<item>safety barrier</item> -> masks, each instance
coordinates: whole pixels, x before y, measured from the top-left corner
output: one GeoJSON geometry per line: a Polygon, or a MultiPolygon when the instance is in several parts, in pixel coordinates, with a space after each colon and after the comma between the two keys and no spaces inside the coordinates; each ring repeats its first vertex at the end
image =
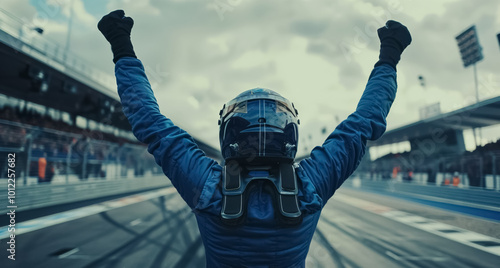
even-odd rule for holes
{"type": "Polygon", "coordinates": [[[159,176],[151,176],[147,177],[109,180],[95,181],[86,181],[74,183],[56,185],[52,184],[43,184],[37,185],[16,187],[14,192],[8,193],[7,180],[0,181],[0,205],[0,214],[4,214],[9,210],[8,206],[16,206],[15,210],[20,211],[80,201],[120,194],[130,193],[138,191],[171,186],[170,181],[163,175],[159,176]],[[15,204],[8,204],[8,198],[14,196],[15,204]]]}
{"type": "Polygon", "coordinates": [[[469,204],[479,205],[493,207],[500,209],[500,192],[496,191],[487,190],[480,188],[473,187],[467,188],[462,188],[450,186],[422,185],[405,182],[399,182],[392,179],[380,181],[375,181],[367,179],[360,179],[359,173],[346,181],[342,187],[347,187],[354,188],[382,193],[397,193],[426,199],[441,200],[446,201],[446,200],[462,202],[466,205],[469,204]]]}
{"type": "Polygon", "coordinates": [[[417,175],[425,175],[425,180],[430,183],[441,184],[454,184],[454,178],[456,177],[460,180],[455,182],[472,186],[500,190],[500,151],[494,150],[495,144],[483,146],[489,150],[484,150],[477,152],[467,152],[463,154],[435,156],[416,159],[412,159],[411,154],[407,153],[384,157],[359,167],[357,170],[370,173],[372,178],[381,178],[388,179],[398,177],[406,181],[411,181],[416,179],[417,175]]]}

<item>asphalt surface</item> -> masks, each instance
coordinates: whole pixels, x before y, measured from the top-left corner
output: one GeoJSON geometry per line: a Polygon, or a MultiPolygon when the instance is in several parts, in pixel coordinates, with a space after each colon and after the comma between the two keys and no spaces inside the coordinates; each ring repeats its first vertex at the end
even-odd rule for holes
{"type": "MultiPolygon", "coordinates": [[[[16,236],[16,261],[7,259],[7,239],[0,240],[0,245],[5,248],[0,251],[0,267],[131,267],[205,267],[204,250],[197,228],[195,217],[176,192],[165,196],[105,211],[16,236]]],[[[306,261],[308,267],[498,267],[500,256],[433,234],[352,205],[343,198],[334,198],[325,206],[306,261]]],[[[406,203],[395,198],[373,195],[347,189],[339,194],[394,206],[397,210],[407,209],[416,214],[424,214],[428,217],[437,216],[442,212],[451,225],[450,214],[459,219],[466,217],[415,203],[406,203]]],[[[500,223],[476,220],[488,225],[493,229],[500,229],[500,223]]],[[[466,221],[473,225],[475,219],[467,216],[466,221]]]]}
{"type": "Polygon", "coordinates": [[[338,202],[334,199],[324,208],[307,260],[308,267],[454,267],[496,267],[500,261],[500,257],[462,244],[413,227],[358,208],[342,202],[338,202]]]}

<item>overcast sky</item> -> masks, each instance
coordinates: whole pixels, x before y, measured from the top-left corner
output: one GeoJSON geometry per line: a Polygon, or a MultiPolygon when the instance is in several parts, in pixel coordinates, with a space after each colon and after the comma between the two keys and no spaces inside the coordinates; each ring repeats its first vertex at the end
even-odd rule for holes
{"type": "MultiPolygon", "coordinates": [[[[444,0],[440,1],[392,0],[360,1],[302,0],[297,1],[203,0],[198,1],[166,0],[84,0],[2,0],[2,9],[44,29],[44,37],[66,44],[70,7],[75,8],[70,39],[70,49],[104,72],[113,75],[112,55],[108,44],[97,29],[96,24],[102,16],[116,9],[122,9],[135,20],[132,38],[136,53],[146,67],[162,112],[176,123],[197,138],[218,147],[218,113],[223,104],[245,90],[256,87],[263,87],[275,90],[295,103],[301,118],[301,149],[320,143],[327,136],[320,133],[324,126],[330,131],[354,110],[378,55],[379,41],[375,31],[389,19],[400,21],[408,27],[414,40],[404,53],[398,68],[398,94],[388,119],[388,130],[419,120],[419,107],[439,102],[444,112],[460,108],[475,102],[473,68],[463,68],[455,37],[470,26],[476,25],[485,60],[477,64],[481,100],[500,95],[500,50],[496,36],[500,31],[500,0],[444,0]],[[421,86],[418,79],[419,74],[425,78],[426,86],[421,86]]],[[[494,130],[484,130],[485,141],[499,138],[494,130]]]]}

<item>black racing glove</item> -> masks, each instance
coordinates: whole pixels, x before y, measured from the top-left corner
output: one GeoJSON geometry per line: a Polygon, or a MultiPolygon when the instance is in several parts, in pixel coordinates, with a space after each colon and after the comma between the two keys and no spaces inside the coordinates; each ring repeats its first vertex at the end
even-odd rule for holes
{"type": "Polygon", "coordinates": [[[396,65],[398,64],[401,55],[405,48],[411,43],[412,39],[407,27],[398,22],[389,19],[384,27],[379,28],[377,32],[381,43],[380,48],[379,61],[375,65],[375,67],[384,64],[390,64],[396,71],[396,65]]]}
{"type": "Polygon", "coordinates": [[[115,64],[121,57],[132,57],[136,58],[130,38],[130,34],[134,23],[133,19],[129,17],[125,17],[124,14],[125,14],[123,10],[115,10],[102,18],[99,22],[97,26],[100,31],[111,45],[111,48],[114,56],[113,61],[115,64]]]}

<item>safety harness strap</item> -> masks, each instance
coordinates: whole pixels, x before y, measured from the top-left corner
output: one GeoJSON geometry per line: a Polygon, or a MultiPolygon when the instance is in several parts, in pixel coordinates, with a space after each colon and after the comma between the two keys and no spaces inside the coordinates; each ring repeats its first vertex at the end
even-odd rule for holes
{"type": "Polygon", "coordinates": [[[231,225],[237,225],[243,223],[246,213],[249,191],[247,186],[254,180],[267,180],[273,183],[275,187],[271,187],[270,193],[274,200],[275,213],[279,222],[285,225],[293,225],[300,224],[302,220],[302,215],[299,207],[298,196],[297,178],[295,173],[295,169],[292,163],[280,163],[273,167],[261,167],[261,169],[275,172],[265,173],[270,175],[265,177],[259,176],[249,176],[248,168],[240,167],[238,163],[234,162],[224,167],[223,178],[223,200],[221,214],[222,221],[226,224],[231,225]]]}

